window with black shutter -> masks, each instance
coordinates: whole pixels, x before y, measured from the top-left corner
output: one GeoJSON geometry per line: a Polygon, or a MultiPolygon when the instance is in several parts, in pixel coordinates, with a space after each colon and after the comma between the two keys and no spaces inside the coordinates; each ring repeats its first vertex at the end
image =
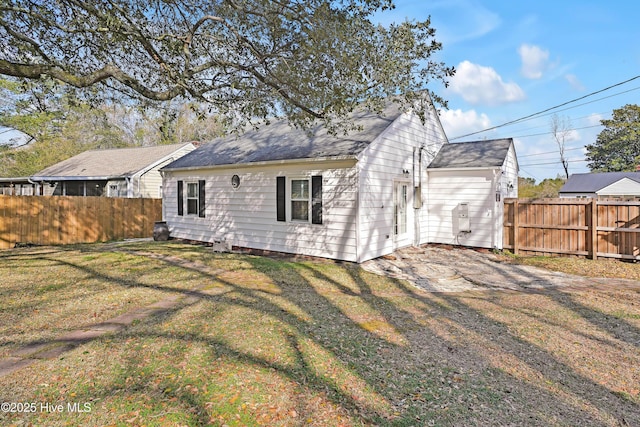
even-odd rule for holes
{"type": "Polygon", "coordinates": [[[197,182],[188,182],[187,185],[186,203],[187,207],[187,215],[194,215],[198,214],[199,202],[199,186],[197,182]]]}
{"type": "Polygon", "coordinates": [[[205,184],[204,180],[190,182],[178,181],[178,215],[185,215],[185,207],[186,209],[186,215],[196,215],[204,219],[206,210],[205,184]]]}
{"type": "Polygon", "coordinates": [[[287,189],[287,179],[284,177],[277,177],[276,187],[277,211],[277,221],[311,222],[313,224],[323,224],[323,218],[322,175],[315,175],[310,178],[293,178],[289,179],[287,189]]]}

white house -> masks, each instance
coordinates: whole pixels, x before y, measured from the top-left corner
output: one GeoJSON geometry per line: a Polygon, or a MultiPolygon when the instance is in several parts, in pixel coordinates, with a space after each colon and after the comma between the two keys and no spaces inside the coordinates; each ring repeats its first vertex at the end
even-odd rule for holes
{"type": "Polygon", "coordinates": [[[591,198],[610,199],[614,198],[623,199],[640,199],[640,172],[609,172],[605,173],[594,173],[572,174],[559,191],[559,197],[564,198],[591,198]]]}
{"type": "Polygon", "coordinates": [[[51,166],[30,177],[30,182],[38,185],[37,193],[41,195],[97,196],[136,198],[140,197],[153,198],[162,198],[162,180],[159,169],[195,149],[196,143],[179,144],[87,151],[51,166]]]}
{"type": "MultiPolygon", "coordinates": [[[[320,125],[309,132],[292,128],[284,120],[234,137],[220,138],[202,146],[163,168],[163,215],[172,237],[207,242],[223,241],[232,246],[324,257],[359,262],[388,254],[401,247],[432,242],[433,215],[452,215],[442,207],[432,206],[430,194],[432,176],[439,182],[446,181],[446,171],[430,171],[428,167],[447,140],[435,110],[431,110],[425,123],[412,113],[399,111],[396,105],[390,104],[381,116],[362,111],[352,117],[361,130],[347,135],[330,135],[320,125]]],[[[494,247],[495,241],[487,237],[487,241],[471,240],[479,246],[494,247]]],[[[505,190],[509,186],[501,177],[493,178],[491,190],[504,182],[505,190]]],[[[479,209],[472,198],[468,198],[470,213],[479,209]]],[[[451,193],[462,187],[456,184],[449,187],[451,193]]],[[[497,195],[490,193],[492,204],[497,195]]],[[[455,242],[455,235],[448,240],[455,242]]]]}

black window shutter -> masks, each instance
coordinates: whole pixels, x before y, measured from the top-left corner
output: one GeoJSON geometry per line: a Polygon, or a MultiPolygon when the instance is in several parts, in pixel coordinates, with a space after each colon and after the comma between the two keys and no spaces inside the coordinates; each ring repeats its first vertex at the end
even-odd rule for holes
{"type": "Polygon", "coordinates": [[[205,200],[205,181],[203,180],[199,180],[198,183],[199,196],[198,201],[199,201],[198,212],[198,216],[202,218],[206,217],[205,216],[205,209],[206,205],[205,200]]]}
{"type": "Polygon", "coordinates": [[[285,184],[286,180],[285,177],[277,177],[277,188],[276,192],[277,206],[277,221],[286,221],[286,193],[285,184]]]}
{"type": "Polygon", "coordinates": [[[311,187],[312,199],[312,224],[322,224],[322,176],[312,176],[312,183],[311,187]]]}
{"type": "Polygon", "coordinates": [[[179,180],[181,181],[177,181],[177,204],[178,214],[179,216],[183,216],[184,212],[184,208],[183,189],[183,181],[179,180]]]}

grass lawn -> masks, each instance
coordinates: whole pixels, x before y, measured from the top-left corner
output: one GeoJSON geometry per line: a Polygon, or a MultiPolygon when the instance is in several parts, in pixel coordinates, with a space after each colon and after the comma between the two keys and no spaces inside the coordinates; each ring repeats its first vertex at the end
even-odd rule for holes
{"type": "Polygon", "coordinates": [[[234,254],[216,254],[202,246],[149,242],[50,248],[29,248],[0,252],[0,358],[8,357],[27,344],[52,342],[65,333],[100,322],[169,297],[189,296],[164,312],[135,322],[122,331],[98,337],[53,359],[43,359],[0,378],[0,402],[24,403],[22,412],[0,412],[0,425],[165,426],[187,425],[240,426],[395,426],[582,425],[597,426],[640,425],[640,288],[561,290],[538,292],[478,292],[434,294],[421,291],[404,282],[369,274],[353,264],[324,261],[299,261],[234,254]]]}

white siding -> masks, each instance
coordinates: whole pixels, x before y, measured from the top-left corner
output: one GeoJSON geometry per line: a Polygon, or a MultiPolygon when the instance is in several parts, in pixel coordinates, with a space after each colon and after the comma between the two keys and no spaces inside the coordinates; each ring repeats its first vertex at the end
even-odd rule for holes
{"type": "Polygon", "coordinates": [[[127,197],[128,191],[128,182],[125,180],[111,180],[106,183],[104,195],[111,197],[127,197]]]}
{"type": "Polygon", "coordinates": [[[512,144],[509,150],[502,169],[503,173],[501,181],[501,192],[503,197],[513,198],[514,197],[518,197],[518,175],[519,173],[517,160],[514,145],[512,144]]]}
{"type": "MultiPolygon", "coordinates": [[[[294,166],[236,167],[232,168],[203,170],[188,172],[167,172],[163,186],[164,196],[164,214],[172,237],[208,242],[223,240],[236,246],[332,258],[356,262],[356,172],[352,160],[349,165],[337,164],[294,166]],[[291,221],[281,222],[276,221],[276,176],[286,176],[288,192],[291,178],[310,178],[314,175],[323,175],[323,225],[291,221]],[[206,180],[206,217],[188,216],[177,216],[177,180],[189,181],[206,180]],[[241,182],[237,189],[232,188],[231,179],[234,174],[239,175],[241,182]]],[[[290,205],[287,198],[287,211],[290,218],[290,205]]]]}
{"type": "Polygon", "coordinates": [[[132,180],[133,190],[132,197],[155,198],[161,198],[160,189],[162,185],[162,178],[159,170],[163,167],[192,151],[197,147],[193,144],[187,144],[170,155],[162,159],[151,168],[135,175],[132,180]]]}
{"type": "Polygon", "coordinates": [[[496,224],[503,220],[497,221],[497,205],[495,196],[494,171],[485,169],[469,170],[436,170],[429,170],[429,242],[490,248],[501,247],[501,242],[496,242],[496,224]],[[460,233],[457,226],[458,208],[458,203],[468,203],[471,233],[460,233]]]}
{"type": "Polygon", "coordinates": [[[359,237],[358,235],[360,252],[357,261],[361,262],[393,252],[398,245],[394,241],[393,227],[394,215],[393,192],[394,182],[406,180],[409,184],[409,212],[408,225],[411,235],[411,242],[422,243],[427,241],[427,235],[422,230],[421,226],[416,227],[416,218],[422,224],[426,219],[426,204],[420,209],[413,210],[413,193],[414,183],[418,186],[420,177],[418,167],[420,150],[422,146],[422,199],[426,196],[426,168],[446,139],[434,110],[428,120],[424,125],[417,117],[405,114],[400,117],[367,148],[359,157],[359,237]]]}
{"type": "Polygon", "coordinates": [[[640,196],[640,183],[628,178],[624,178],[596,192],[600,197],[615,196],[640,196]]]}

